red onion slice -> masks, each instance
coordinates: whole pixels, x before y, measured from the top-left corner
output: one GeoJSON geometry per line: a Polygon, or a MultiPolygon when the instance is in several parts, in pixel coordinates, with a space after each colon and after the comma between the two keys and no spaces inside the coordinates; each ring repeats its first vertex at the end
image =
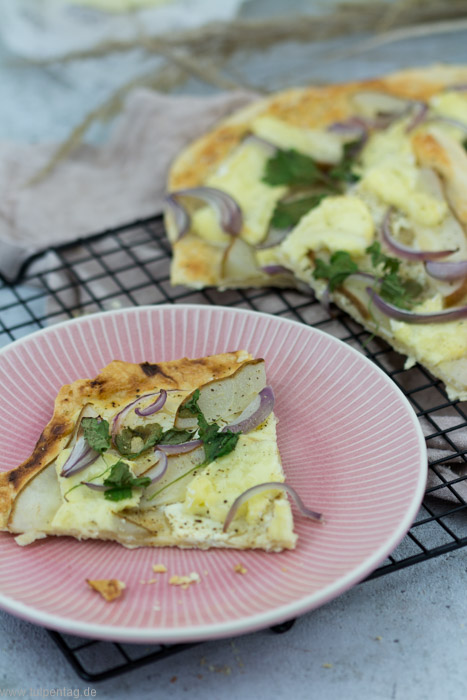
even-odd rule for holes
{"type": "Polygon", "coordinates": [[[148,416],[153,414],[161,410],[165,403],[167,398],[167,392],[163,388],[160,392],[159,397],[151,404],[146,407],[141,409],[137,407],[135,410],[135,413],[140,416],[148,416]]]}
{"type": "Polygon", "coordinates": [[[290,270],[284,266],[277,264],[278,265],[267,265],[260,267],[261,271],[270,276],[281,274],[285,274],[289,275],[292,274],[290,270]]]}
{"type": "Polygon", "coordinates": [[[184,454],[189,452],[195,449],[203,444],[202,440],[192,440],[184,443],[176,444],[158,444],[158,449],[168,455],[184,454]]]}
{"type": "Polygon", "coordinates": [[[242,432],[246,433],[250,432],[264,422],[273,410],[275,399],[273,390],[271,386],[265,386],[258,394],[248,406],[244,410],[234,423],[224,427],[221,432],[230,431],[234,433],[242,432]]]}
{"type": "Polygon", "coordinates": [[[457,251],[454,250],[426,251],[418,251],[397,241],[391,234],[390,225],[390,221],[393,210],[391,207],[385,214],[382,224],[382,231],[383,239],[388,248],[398,256],[407,259],[421,261],[436,260],[447,256],[457,251]]]}
{"type": "Polygon", "coordinates": [[[390,318],[408,323],[432,323],[445,322],[467,318],[467,306],[460,307],[436,312],[426,313],[418,313],[402,309],[387,302],[377,293],[371,288],[367,286],[367,292],[375,305],[379,310],[390,318]]]}
{"type": "Polygon", "coordinates": [[[80,435],[77,439],[70,454],[64,464],[60,473],[60,476],[65,477],[71,476],[81,471],[95,462],[100,455],[101,454],[89,446],[83,435],[80,435]]]}
{"type": "Polygon", "coordinates": [[[404,117],[411,111],[412,105],[408,104],[405,108],[398,112],[390,112],[380,113],[371,118],[369,117],[353,116],[346,120],[333,123],[328,129],[332,132],[358,136],[360,134],[364,145],[367,140],[371,129],[378,130],[385,129],[398,119],[404,117]]]}
{"type": "Polygon", "coordinates": [[[176,240],[178,240],[184,236],[188,231],[190,227],[190,218],[186,210],[173,194],[171,194],[166,197],[166,203],[174,218],[174,222],[177,234],[176,240]]]}
{"type": "Polygon", "coordinates": [[[444,281],[450,281],[460,279],[467,276],[467,260],[462,261],[446,262],[427,261],[425,265],[426,272],[432,277],[444,281]]]}
{"type": "MultiPolygon", "coordinates": [[[[157,449],[156,448],[155,453],[158,459],[154,466],[158,466],[156,472],[151,476],[151,480],[148,486],[156,482],[161,479],[164,475],[167,469],[168,465],[168,460],[167,455],[157,449]]],[[[93,490],[98,491],[106,491],[116,487],[103,484],[98,484],[88,481],[90,482],[80,482],[84,485],[93,490]]],[[[131,488],[141,488],[141,486],[134,486],[131,488]]]]}
{"type": "Polygon", "coordinates": [[[370,124],[368,120],[360,117],[354,116],[346,120],[335,122],[328,127],[328,131],[339,134],[345,134],[359,136],[366,139],[368,135],[370,124]]]}
{"type": "MultiPolygon", "coordinates": [[[[111,432],[112,440],[114,441],[121,427],[122,421],[134,406],[144,400],[151,397],[156,396],[160,397],[164,394],[162,405],[156,409],[147,414],[141,413],[137,414],[142,416],[146,415],[150,415],[163,407],[166,399],[167,393],[164,389],[159,392],[155,392],[139,397],[128,404],[115,415],[112,422],[111,432]]],[[[150,405],[154,407],[154,404],[150,405]]],[[[153,403],[159,402],[157,401],[153,403]]]]}
{"type": "Polygon", "coordinates": [[[318,522],[324,522],[323,515],[306,507],[296,491],[290,486],[281,482],[268,482],[256,485],[246,490],[235,499],[225,519],[222,532],[226,532],[240,507],[250,498],[263,492],[269,490],[283,490],[291,496],[302,515],[318,522]]]}
{"type": "Polygon", "coordinates": [[[234,236],[239,234],[243,225],[243,217],[242,212],[238,204],[230,195],[223,191],[212,187],[197,187],[179,190],[170,194],[166,199],[166,201],[175,213],[179,208],[183,209],[187,218],[182,220],[181,214],[176,214],[181,222],[177,229],[177,241],[188,231],[189,225],[189,216],[186,210],[180,202],[178,202],[178,197],[183,197],[185,196],[200,199],[213,207],[219,218],[219,222],[223,231],[234,236]],[[177,202],[177,206],[175,209],[173,201],[177,202]]]}
{"type": "Polygon", "coordinates": [[[167,469],[168,465],[168,458],[166,454],[162,451],[156,448],[154,453],[157,458],[156,464],[157,468],[156,472],[151,476],[151,484],[155,483],[163,477],[167,469]]]}
{"type": "Polygon", "coordinates": [[[262,250],[274,247],[280,244],[285,238],[292,229],[292,227],[287,227],[289,228],[283,229],[271,228],[268,233],[265,239],[254,247],[258,250],[262,250]]]}
{"type": "Polygon", "coordinates": [[[105,491],[112,487],[107,486],[103,484],[98,484],[91,482],[84,481],[80,483],[86,486],[91,489],[97,491],[105,491]]]}

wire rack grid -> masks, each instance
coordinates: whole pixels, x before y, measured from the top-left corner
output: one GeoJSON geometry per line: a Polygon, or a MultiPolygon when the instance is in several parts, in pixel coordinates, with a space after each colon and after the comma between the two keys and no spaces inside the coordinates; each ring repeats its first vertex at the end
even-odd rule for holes
{"type": "MultiPolygon", "coordinates": [[[[367,578],[374,578],[462,547],[467,545],[467,441],[463,437],[467,423],[467,404],[449,400],[442,383],[418,365],[405,370],[404,358],[396,353],[382,340],[372,337],[347,315],[337,310],[330,314],[310,295],[293,290],[261,289],[232,290],[223,292],[212,289],[197,291],[171,286],[169,278],[170,251],[161,217],[156,216],[92,236],[72,244],[52,248],[27,261],[14,285],[0,281],[0,347],[43,327],[84,314],[144,304],[179,303],[203,303],[251,309],[293,319],[322,329],[356,348],[387,373],[407,397],[423,423],[430,455],[428,490],[418,516],[403,541],[381,566],[367,578]]],[[[79,676],[88,681],[103,680],[187,649],[188,645],[140,647],[75,638],[53,632],[49,633],[79,676]]],[[[285,632],[292,622],[272,628],[276,632],[285,632]]]]}

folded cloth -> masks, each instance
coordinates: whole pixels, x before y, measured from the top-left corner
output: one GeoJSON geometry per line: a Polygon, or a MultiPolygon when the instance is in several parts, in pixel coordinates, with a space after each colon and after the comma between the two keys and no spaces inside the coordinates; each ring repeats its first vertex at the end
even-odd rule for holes
{"type": "Polygon", "coordinates": [[[26,184],[50,159],[57,148],[56,144],[29,145],[0,142],[0,274],[9,282],[15,280],[22,266],[29,257],[52,245],[60,244],[158,213],[162,210],[168,167],[181,149],[228,114],[258,98],[252,93],[239,91],[206,97],[182,96],[169,96],[139,88],[131,93],[108,142],[101,147],[81,146],[71,156],[61,163],[43,180],[34,185],[26,184]]]}
{"type": "Polygon", "coordinates": [[[428,470],[427,494],[433,497],[459,504],[467,502],[467,464],[465,460],[465,454],[467,450],[467,436],[466,425],[461,416],[449,415],[437,415],[434,419],[437,427],[433,426],[425,417],[421,417],[420,422],[424,434],[427,440],[428,461],[432,468],[428,470]]]}

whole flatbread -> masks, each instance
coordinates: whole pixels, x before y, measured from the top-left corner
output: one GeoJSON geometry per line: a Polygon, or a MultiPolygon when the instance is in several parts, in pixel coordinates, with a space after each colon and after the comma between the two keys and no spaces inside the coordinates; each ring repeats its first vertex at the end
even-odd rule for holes
{"type": "MultiPolygon", "coordinates": [[[[363,92],[385,95],[391,100],[409,101],[414,104],[432,101],[452,89],[459,97],[467,95],[467,66],[436,65],[432,67],[406,70],[375,79],[331,85],[289,89],[259,100],[223,121],[214,129],[187,147],[173,163],[168,180],[169,192],[210,185],[251,133],[253,123],[260,118],[270,118],[303,130],[327,130],[330,125],[361,115],[355,106],[363,92]]],[[[171,282],[196,288],[215,286],[221,289],[254,286],[299,286],[305,283],[321,298],[326,287],[322,280],[315,280],[310,271],[289,256],[286,241],[267,257],[257,244],[248,240],[248,232],[243,228],[236,240],[214,241],[192,229],[180,239],[170,210],[166,216],[166,226],[173,249],[171,282]],[[238,261],[229,268],[225,265],[234,242],[238,261]],[[287,268],[274,274],[266,272],[265,264],[287,268]]],[[[459,347],[435,353],[427,350],[421,331],[395,333],[392,325],[373,318],[358,301],[350,285],[348,290],[338,289],[328,297],[372,332],[381,336],[397,350],[408,356],[410,364],[417,360],[445,382],[450,398],[467,399],[467,329],[463,320],[458,329],[459,347]]],[[[462,143],[458,138],[454,148],[449,142],[449,126],[434,124],[431,128],[415,130],[411,136],[411,148],[420,170],[434,172],[442,187],[449,208],[465,235],[467,224],[467,154],[462,156],[462,143]],[[448,129],[446,140],[443,129],[448,129]]],[[[199,210],[200,202],[187,197],[183,202],[191,215],[199,210]]],[[[467,294],[457,293],[456,306],[467,303],[467,294]]],[[[441,236],[436,248],[443,249],[453,244],[441,236]]],[[[467,96],[466,101],[465,130],[467,137],[467,96]]],[[[435,338],[429,341],[439,347],[439,341],[435,338]]],[[[310,247],[311,256],[316,255],[316,248],[310,247]]]]}

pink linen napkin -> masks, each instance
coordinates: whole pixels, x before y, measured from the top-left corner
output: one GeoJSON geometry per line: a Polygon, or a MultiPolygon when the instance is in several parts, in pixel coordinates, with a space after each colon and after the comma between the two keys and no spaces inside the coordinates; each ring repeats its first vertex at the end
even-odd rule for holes
{"type": "Polygon", "coordinates": [[[14,279],[24,261],[31,255],[52,245],[67,242],[161,212],[168,168],[181,149],[230,113],[257,98],[254,94],[240,91],[205,97],[163,95],[142,88],[131,93],[108,142],[101,147],[81,146],[42,181],[35,185],[25,185],[48,161],[58,144],[29,145],[4,142],[0,144],[0,273],[8,282],[14,279]]]}

